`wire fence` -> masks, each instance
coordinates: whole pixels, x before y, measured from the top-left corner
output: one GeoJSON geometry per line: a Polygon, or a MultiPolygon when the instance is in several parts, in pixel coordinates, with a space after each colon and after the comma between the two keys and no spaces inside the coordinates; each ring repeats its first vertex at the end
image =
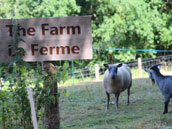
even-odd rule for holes
{"type": "MultiPolygon", "coordinates": [[[[95,64],[98,65],[98,68],[99,72],[97,73],[96,71],[96,67],[95,65],[93,66],[87,66],[83,68],[78,68],[74,66],[73,67],[74,71],[70,70],[69,72],[68,70],[69,76],[69,78],[72,78],[74,80],[78,79],[83,80],[86,78],[91,77],[89,78],[96,79],[96,74],[100,74],[99,75],[99,76],[103,75],[105,70],[104,66],[102,65],[104,64],[95,64]]],[[[163,69],[167,69],[167,67],[171,67],[172,65],[172,55],[167,55],[169,56],[159,56],[155,58],[149,58],[141,59],[141,67],[142,69],[149,68],[154,65],[157,64],[162,64],[163,69]]],[[[131,60],[133,61],[125,62],[121,62],[126,64],[132,69],[139,69],[139,63],[138,65],[139,61],[137,60],[131,60]]]]}

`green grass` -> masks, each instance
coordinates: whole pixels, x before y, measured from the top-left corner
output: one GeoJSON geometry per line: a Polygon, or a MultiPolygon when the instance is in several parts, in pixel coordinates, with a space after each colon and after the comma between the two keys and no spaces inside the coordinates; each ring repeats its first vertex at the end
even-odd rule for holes
{"type": "MultiPolygon", "coordinates": [[[[110,107],[107,113],[104,112],[106,104],[106,97],[102,86],[102,82],[86,82],[79,84],[71,86],[62,86],[58,89],[62,90],[66,88],[69,93],[68,99],[65,95],[61,94],[60,101],[61,125],[62,129],[152,129],[163,128],[167,127],[172,126],[172,114],[169,113],[165,115],[162,114],[164,106],[163,102],[163,98],[157,85],[153,85],[149,79],[134,79],[133,84],[131,90],[130,105],[127,105],[127,95],[126,91],[120,95],[119,104],[119,109],[117,112],[114,105],[110,105],[110,107]]],[[[172,111],[172,103],[169,106],[169,111],[172,111]]],[[[115,96],[111,95],[111,100],[113,100],[115,96]]]]}

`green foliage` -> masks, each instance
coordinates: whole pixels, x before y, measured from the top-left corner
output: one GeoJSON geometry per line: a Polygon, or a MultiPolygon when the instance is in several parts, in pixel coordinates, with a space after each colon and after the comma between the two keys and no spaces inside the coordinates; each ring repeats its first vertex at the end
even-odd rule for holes
{"type": "Polygon", "coordinates": [[[78,0],[77,2],[81,7],[81,14],[91,14],[93,17],[92,25],[93,31],[92,35],[93,37],[93,44],[94,48],[98,48],[103,50],[95,50],[94,59],[98,58],[102,60],[107,59],[107,55],[113,54],[116,61],[128,61],[132,59],[136,59],[138,56],[143,57],[155,57],[157,53],[153,52],[135,52],[117,51],[113,51],[115,52],[104,50],[105,48],[119,48],[142,49],[169,49],[171,40],[171,25],[172,13],[170,13],[172,10],[170,1],[158,0],[100,0],[102,1],[96,0],[92,0],[90,1],[86,0],[82,2],[78,0]]]}
{"type": "Polygon", "coordinates": [[[28,71],[30,67],[28,67],[29,65],[22,60],[22,58],[24,54],[24,49],[18,47],[19,42],[24,40],[21,40],[18,35],[18,30],[19,24],[18,26],[15,20],[13,20],[14,32],[13,31],[14,39],[11,47],[13,48],[15,56],[12,62],[11,61],[7,67],[6,65],[7,70],[3,69],[2,71],[1,69],[1,77],[5,77],[6,78],[4,79],[9,81],[9,86],[5,89],[4,85],[2,83],[2,87],[3,89],[0,93],[0,99],[1,105],[0,110],[1,108],[2,124],[4,129],[9,128],[13,129],[14,128],[20,128],[22,127],[24,129],[28,128],[32,129],[33,127],[31,121],[31,113],[30,106],[28,101],[26,88],[29,84],[28,79],[30,71],[29,73],[28,71]],[[16,124],[12,121],[21,121],[21,123],[16,124]],[[14,109],[12,113],[11,114],[11,109],[14,109]],[[11,75],[10,73],[11,71],[11,75]]]}
{"type": "MultiPolygon", "coordinates": [[[[103,21],[102,23],[98,25],[98,29],[95,30],[95,35],[93,35],[95,38],[100,37],[103,43],[104,42],[108,47],[117,48],[122,48],[143,49],[156,49],[156,47],[154,39],[155,37],[154,32],[159,31],[160,28],[165,24],[160,13],[155,9],[151,9],[148,3],[147,3],[142,0],[124,0],[122,1],[118,0],[113,2],[112,6],[113,5],[110,9],[114,11],[114,14],[110,15],[105,15],[109,14],[109,10],[103,17],[103,21]],[[109,44],[106,44],[107,41],[113,39],[113,37],[117,36],[120,35],[120,37],[116,40],[109,44]]],[[[119,60],[125,61],[133,59],[135,59],[137,53],[135,52],[123,52],[117,52],[113,54],[116,54],[120,56],[117,56],[118,61],[119,60]]],[[[149,53],[150,57],[154,55],[154,53],[149,53]]],[[[143,55],[147,53],[141,53],[143,54],[138,56],[145,56],[143,55]]],[[[105,9],[103,8],[99,8],[103,11],[105,9]]]]}
{"type": "Polygon", "coordinates": [[[21,18],[28,17],[52,17],[63,16],[72,15],[76,15],[80,10],[79,5],[78,7],[75,1],[75,0],[38,0],[5,0],[1,2],[0,1],[1,5],[0,8],[2,15],[0,15],[4,18],[9,18],[14,17],[14,15],[15,13],[15,17],[21,18]]]}
{"type": "Polygon", "coordinates": [[[11,4],[8,0],[8,2],[5,0],[1,0],[0,3],[0,18],[4,18],[11,17],[10,11],[11,12],[12,11],[11,8],[11,4]]]}
{"type": "Polygon", "coordinates": [[[67,79],[68,75],[68,71],[69,65],[68,63],[64,63],[63,67],[62,68],[62,82],[64,83],[67,79]]]}

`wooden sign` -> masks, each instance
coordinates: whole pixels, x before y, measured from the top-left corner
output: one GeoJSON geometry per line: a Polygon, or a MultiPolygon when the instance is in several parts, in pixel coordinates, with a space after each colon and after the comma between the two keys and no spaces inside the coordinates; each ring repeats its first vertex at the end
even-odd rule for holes
{"type": "MultiPolygon", "coordinates": [[[[67,17],[45,18],[31,18],[15,19],[20,26],[18,29],[20,38],[21,38],[26,42],[20,42],[19,45],[20,47],[24,48],[25,52],[24,61],[48,61],[63,60],[86,59],[92,59],[92,48],[91,25],[91,16],[74,16],[72,17],[67,17]]],[[[10,46],[14,41],[14,39],[12,19],[0,19],[0,62],[10,62],[13,58],[13,52],[10,46]]]]}

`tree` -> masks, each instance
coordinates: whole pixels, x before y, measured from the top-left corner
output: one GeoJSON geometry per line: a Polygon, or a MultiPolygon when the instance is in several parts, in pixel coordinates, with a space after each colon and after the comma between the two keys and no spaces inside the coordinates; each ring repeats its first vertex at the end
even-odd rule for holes
{"type": "Polygon", "coordinates": [[[105,50],[94,50],[98,52],[93,57],[103,60],[110,55],[114,55],[114,60],[119,61],[126,61],[140,57],[147,57],[151,56],[154,57],[158,54],[155,52],[147,52],[125,51],[118,51],[106,50],[103,48],[118,48],[141,49],[164,49],[164,45],[168,50],[171,40],[171,14],[171,2],[164,0],[100,0],[91,0],[79,1],[76,2],[81,6],[81,10],[80,14],[91,14],[93,17],[92,27],[93,29],[93,46],[97,48],[103,49],[105,50]],[[162,48],[158,46],[163,46],[162,48]]]}

